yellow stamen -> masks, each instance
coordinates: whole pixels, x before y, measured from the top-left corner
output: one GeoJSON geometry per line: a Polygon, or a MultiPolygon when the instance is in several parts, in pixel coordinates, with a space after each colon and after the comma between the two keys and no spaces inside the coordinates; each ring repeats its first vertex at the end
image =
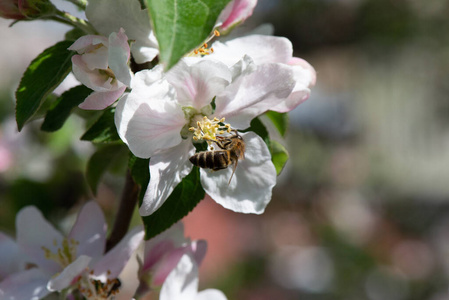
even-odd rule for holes
{"type": "Polygon", "coordinates": [[[230,124],[224,124],[225,118],[218,119],[216,116],[212,121],[205,115],[201,121],[197,121],[197,128],[191,127],[188,129],[194,133],[193,139],[196,141],[203,140],[210,142],[211,141],[217,141],[217,134],[221,135],[228,131],[228,134],[231,130],[230,124]]]}

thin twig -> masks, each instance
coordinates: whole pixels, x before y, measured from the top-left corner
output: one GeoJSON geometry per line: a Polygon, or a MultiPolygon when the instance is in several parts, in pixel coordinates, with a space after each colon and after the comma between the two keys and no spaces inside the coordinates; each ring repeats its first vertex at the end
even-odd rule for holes
{"type": "Polygon", "coordinates": [[[120,242],[120,241],[126,234],[129,228],[130,223],[138,198],[139,188],[137,184],[133,180],[129,170],[128,170],[126,175],[126,179],[125,186],[123,191],[119,208],[116,216],[114,225],[106,244],[106,252],[107,252],[120,242]]]}

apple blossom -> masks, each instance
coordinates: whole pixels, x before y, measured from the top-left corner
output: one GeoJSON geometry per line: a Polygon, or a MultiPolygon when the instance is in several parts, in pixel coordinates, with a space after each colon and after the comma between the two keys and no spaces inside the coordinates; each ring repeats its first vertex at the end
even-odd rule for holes
{"type": "Polygon", "coordinates": [[[288,101],[283,101],[270,108],[270,110],[281,112],[288,112],[306,100],[310,94],[310,88],[316,84],[316,73],[314,69],[308,62],[301,58],[293,57],[293,48],[291,43],[287,38],[265,35],[255,35],[257,34],[236,38],[223,43],[219,41],[214,42],[212,46],[214,50],[212,54],[197,58],[188,58],[191,59],[202,59],[218,61],[222,62],[231,67],[243,58],[245,54],[251,58],[255,64],[259,65],[275,63],[282,64],[289,67],[294,74],[295,86],[288,97],[288,101]]]}
{"type": "Polygon", "coordinates": [[[106,223],[100,207],[94,202],[89,202],[83,206],[72,229],[66,238],[43,218],[42,214],[33,206],[24,207],[18,214],[16,219],[17,237],[17,247],[22,255],[21,264],[29,269],[12,274],[0,283],[0,289],[6,299],[40,299],[53,291],[60,291],[77,285],[88,269],[90,269],[90,275],[103,282],[107,277],[118,276],[135,250],[141,242],[144,234],[142,228],[137,228],[129,232],[121,242],[103,257],[106,239],[106,223]]]}
{"type": "Polygon", "coordinates": [[[8,19],[22,20],[27,19],[33,19],[53,14],[56,10],[55,6],[48,0],[0,0],[0,17],[8,19]]]}
{"type": "Polygon", "coordinates": [[[182,256],[186,253],[191,253],[195,259],[196,263],[199,265],[203,259],[206,253],[207,247],[206,241],[202,240],[192,241],[184,236],[184,228],[182,223],[177,223],[167,230],[153,238],[145,242],[143,256],[142,260],[141,277],[146,277],[148,274],[151,275],[151,280],[150,287],[158,287],[162,285],[171,271],[175,268],[182,256]]]}
{"type": "Polygon", "coordinates": [[[111,33],[108,38],[102,36],[92,35],[87,35],[80,38],[67,49],[77,51],[78,55],[72,57],[73,72],[76,78],[82,83],[94,91],[85,100],[85,101],[78,106],[83,109],[98,110],[104,109],[116,101],[123,93],[130,84],[131,80],[131,73],[127,64],[130,57],[130,49],[128,43],[128,39],[122,28],[116,33],[111,33]]]}
{"type": "Polygon", "coordinates": [[[138,63],[144,63],[148,61],[152,61],[159,53],[157,40],[152,29],[148,14],[147,9],[142,10],[140,1],[136,0],[89,0],[86,9],[86,15],[89,21],[102,35],[107,36],[113,32],[117,32],[121,28],[125,29],[128,38],[133,41],[131,44],[131,50],[134,60],[138,63]]]}
{"type": "MultiPolygon", "coordinates": [[[[207,60],[181,61],[165,75],[160,67],[136,73],[131,93],[126,95],[119,101],[115,115],[116,125],[120,136],[136,156],[144,158],[151,157],[149,168],[151,179],[140,208],[141,215],[150,215],[163,204],[174,188],[193,169],[189,159],[195,152],[192,133],[188,128],[205,126],[207,121],[214,123],[208,130],[213,130],[225,118],[229,129],[247,129],[252,119],[270,109],[287,101],[295,84],[293,71],[287,65],[273,63],[256,66],[248,56],[230,68],[221,62],[207,60]]],[[[233,180],[229,182],[233,169],[229,168],[214,172],[201,169],[201,182],[204,189],[216,202],[233,211],[247,213],[262,213],[271,198],[271,191],[276,182],[276,173],[269,150],[261,138],[251,132],[241,134],[246,144],[245,159],[238,163],[233,180]]]]}
{"type": "Polygon", "coordinates": [[[176,266],[169,274],[162,287],[160,294],[160,300],[182,299],[185,300],[227,300],[226,296],[221,291],[214,289],[208,289],[198,292],[198,285],[199,281],[198,276],[198,265],[192,253],[184,253],[176,266]]]}
{"type": "Polygon", "coordinates": [[[234,27],[238,25],[244,21],[251,16],[255,7],[257,3],[257,0],[233,0],[228,4],[219,17],[219,26],[217,27],[220,31],[225,33],[229,31],[234,27]]]}

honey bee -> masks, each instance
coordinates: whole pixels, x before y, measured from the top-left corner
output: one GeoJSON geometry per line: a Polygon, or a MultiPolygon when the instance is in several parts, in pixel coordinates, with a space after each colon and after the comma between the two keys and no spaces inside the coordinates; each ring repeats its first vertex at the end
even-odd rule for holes
{"type": "Polygon", "coordinates": [[[244,158],[245,147],[245,143],[242,137],[234,130],[235,134],[229,137],[217,136],[217,140],[215,143],[221,150],[215,150],[203,151],[196,153],[189,159],[192,164],[201,168],[205,168],[210,169],[214,171],[225,169],[232,164],[234,165],[232,174],[228,184],[229,184],[233,176],[237,166],[239,160],[244,158]]]}

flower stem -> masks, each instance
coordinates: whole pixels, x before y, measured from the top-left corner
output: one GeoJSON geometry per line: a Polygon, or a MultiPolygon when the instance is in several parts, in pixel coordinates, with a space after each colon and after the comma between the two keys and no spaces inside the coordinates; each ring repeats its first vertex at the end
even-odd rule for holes
{"type": "Polygon", "coordinates": [[[137,184],[133,180],[129,170],[128,169],[126,176],[125,186],[123,191],[119,208],[116,216],[114,225],[106,244],[106,252],[113,248],[127,233],[134,210],[137,203],[139,188],[137,184]]]}
{"type": "Polygon", "coordinates": [[[98,34],[96,30],[93,28],[91,24],[84,20],[76,17],[66,12],[61,11],[57,10],[55,14],[49,17],[48,19],[56,21],[65,24],[70,25],[83,31],[88,34],[98,34]]]}

